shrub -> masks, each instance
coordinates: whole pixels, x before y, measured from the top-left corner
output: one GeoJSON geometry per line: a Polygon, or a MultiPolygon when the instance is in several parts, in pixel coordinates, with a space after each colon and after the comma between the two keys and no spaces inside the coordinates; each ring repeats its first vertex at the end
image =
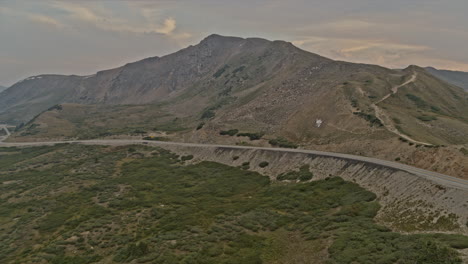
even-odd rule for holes
{"type": "Polygon", "coordinates": [[[268,166],[269,164],[270,163],[266,161],[262,161],[264,162],[259,163],[259,167],[264,168],[268,166]]]}
{"type": "Polygon", "coordinates": [[[417,96],[412,94],[406,94],[406,97],[415,103],[418,108],[426,108],[428,105],[424,100],[417,96]]]}
{"type": "Polygon", "coordinates": [[[213,110],[209,109],[207,110],[205,110],[202,114],[201,118],[204,119],[209,119],[214,117],[215,116],[215,112],[213,110]]]}
{"type": "Polygon", "coordinates": [[[236,74],[238,72],[244,71],[243,70],[247,67],[243,66],[241,66],[239,67],[232,71],[234,72],[231,73],[236,74]]]}
{"type": "Polygon", "coordinates": [[[438,119],[434,116],[422,115],[423,116],[418,116],[417,118],[422,121],[427,122],[436,120],[438,119]]]}
{"type": "Polygon", "coordinates": [[[270,140],[269,141],[269,142],[271,145],[280,147],[285,148],[297,148],[298,146],[297,144],[290,142],[286,139],[282,137],[278,137],[278,138],[270,140]]]}
{"type": "Polygon", "coordinates": [[[402,124],[401,120],[397,118],[392,118],[395,124],[402,124]]]}
{"type": "Polygon", "coordinates": [[[380,119],[375,116],[375,115],[363,113],[361,112],[354,112],[352,113],[366,120],[370,123],[370,126],[379,126],[379,127],[383,126],[383,124],[380,119]]]}
{"type": "Polygon", "coordinates": [[[468,149],[464,148],[461,148],[460,151],[463,155],[468,156],[468,149]]]}
{"type": "Polygon", "coordinates": [[[229,65],[224,65],[224,66],[216,71],[213,75],[214,78],[217,78],[221,76],[229,67],[229,65]]]}
{"type": "Polygon", "coordinates": [[[258,140],[262,138],[264,134],[265,133],[258,132],[260,133],[238,133],[237,135],[238,137],[243,136],[249,137],[250,140],[258,140]]]}
{"type": "Polygon", "coordinates": [[[167,141],[167,138],[162,137],[148,136],[147,137],[143,137],[143,140],[147,140],[160,141],[167,141]]]}
{"type": "Polygon", "coordinates": [[[430,107],[432,112],[436,112],[437,113],[441,112],[441,109],[439,107],[435,106],[432,106],[430,107]]]}
{"type": "Polygon", "coordinates": [[[204,128],[202,127],[206,124],[203,122],[201,122],[201,124],[200,122],[196,128],[196,130],[200,130],[202,128],[204,128]]]}
{"type": "Polygon", "coordinates": [[[121,262],[128,262],[133,259],[146,255],[149,251],[148,246],[147,244],[143,242],[138,242],[140,243],[133,243],[129,245],[126,248],[119,250],[114,258],[114,261],[121,262]]]}
{"type": "Polygon", "coordinates": [[[53,106],[49,108],[48,107],[48,111],[57,110],[59,111],[64,109],[63,108],[62,105],[58,104],[53,106]]]}
{"type": "Polygon", "coordinates": [[[277,180],[281,181],[288,180],[294,181],[296,180],[303,181],[307,181],[312,179],[313,177],[313,173],[308,169],[310,168],[309,165],[305,165],[301,167],[300,167],[299,171],[293,171],[281,174],[277,177],[277,180]]]}
{"type": "Polygon", "coordinates": [[[250,168],[250,162],[243,162],[241,166],[240,167],[245,170],[251,169],[250,168]]]}
{"type": "Polygon", "coordinates": [[[192,155],[188,155],[186,156],[182,156],[181,159],[182,161],[186,161],[191,160],[195,157],[192,155]]]}
{"type": "Polygon", "coordinates": [[[220,131],[220,133],[218,134],[223,135],[227,135],[232,136],[236,135],[239,131],[238,129],[229,129],[231,130],[226,130],[220,131]]]}

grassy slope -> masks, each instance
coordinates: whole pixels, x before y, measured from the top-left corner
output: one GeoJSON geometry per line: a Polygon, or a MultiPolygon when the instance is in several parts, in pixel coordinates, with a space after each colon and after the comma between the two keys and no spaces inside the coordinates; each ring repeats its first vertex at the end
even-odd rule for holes
{"type": "MultiPolygon", "coordinates": [[[[321,263],[461,263],[453,248],[468,248],[468,238],[454,235],[401,235],[376,224],[373,219],[379,207],[374,194],[339,178],[300,183],[270,182],[268,178],[256,173],[215,163],[207,162],[191,165],[183,164],[192,157],[178,157],[164,150],[138,146],[117,148],[74,145],[21,149],[1,149],[0,164],[0,204],[0,258],[4,264],[33,260],[39,263],[94,263],[129,262],[136,259],[140,263],[287,263],[306,260],[321,263]]],[[[289,173],[282,178],[297,178],[307,181],[311,177],[304,167],[299,174],[289,173]]]]}
{"type": "Polygon", "coordinates": [[[421,69],[414,67],[413,70],[418,72],[417,81],[399,89],[398,93],[391,97],[382,104],[394,119],[395,124],[399,127],[401,132],[419,140],[435,144],[464,144],[468,143],[468,107],[467,94],[461,89],[457,87],[446,85],[432,76],[427,74],[421,69]]]}

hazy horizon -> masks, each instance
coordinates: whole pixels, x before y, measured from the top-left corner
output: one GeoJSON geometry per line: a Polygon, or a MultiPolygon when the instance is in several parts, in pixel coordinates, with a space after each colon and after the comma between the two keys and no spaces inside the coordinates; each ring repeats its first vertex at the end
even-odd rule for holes
{"type": "Polygon", "coordinates": [[[443,2],[433,0],[408,2],[400,0],[390,2],[365,0],[331,1],[325,3],[317,1],[250,1],[248,5],[226,1],[207,0],[196,3],[191,1],[84,1],[79,3],[70,1],[0,1],[0,33],[2,40],[0,51],[0,85],[9,86],[26,77],[47,73],[87,75],[148,57],[167,55],[189,45],[194,45],[210,34],[245,37],[257,37],[291,42],[302,49],[334,59],[354,62],[376,64],[391,68],[403,68],[412,64],[451,70],[468,71],[468,55],[464,51],[468,38],[468,31],[464,27],[468,22],[464,12],[468,7],[466,1],[454,0],[443,2]]]}

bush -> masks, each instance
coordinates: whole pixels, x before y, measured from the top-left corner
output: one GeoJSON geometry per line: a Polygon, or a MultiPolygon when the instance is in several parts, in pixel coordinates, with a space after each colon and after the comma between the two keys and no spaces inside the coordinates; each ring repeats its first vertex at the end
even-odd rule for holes
{"type": "Polygon", "coordinates": [[[148,136],[147,137],[143,137],[143,140],[147,140],[160,141],[167,141],[167,138],[162,137],[148,136]]]}
{"type": "Polygon", "coordinates": [[[64,109],[63,108],[62,105],[58,104],[53,106],[49,108],[48,107],[48,111],[57,110],[59,111],[64,109]]]}
{"type": "Polygon", "coordinates": [[[427,122],[436,120],[438,119],[434,116],[422,115],[423,116],[418,116],[417,118],[422,121],[427,122]]]}
{"type": "Polygon", "coordinates": [[[148,246],[147,244],[143,242],[138,242],[140,243],[133,243],[129,245],[124,249],[119,250],[114,258],[114,261],[121,262],[128,262],[132,260],[133,259],[146,255],[149,251],[148,246]]]}
{"type": "Polygon", "coordinates": [[[275,139],[269,140],[269,142],[271,145],[280,147],[285,148],[296,148],[299,146],[294,143],[290,142],[286,139],[281,137],[275,139]]]}
{"type": "Polygon", "coordinates": [[[250,169],[250,162],[243,162],[241,166],[241,167],[243,170],[247,170],[250,169]]]}
{"type": "Polygon", "coordinates": [[[268,166],[270,164],[266,161],[262,161],[264,162],[259,163],[259,167],[264,168],[268,166]]]}
{"type": "Polygon", "coordinates": [[[237,136],[239,137],[244,136],[249,137],[250,140],[258,140],[262,138],[264,134],[265,133],[238,133],[237,136]]]}
{"type": "Polygon", "coordinates": [[[402,124],[401,120],[397,118],[392,118],[395,124],[402,124]]]}
{"type": "Polygon", "coordinates": [[[232,129],[228,130],[219,131],[221,132],[218,134],[222,135],[225,135],[234,136],[240,131],[237,129],[232,129]]]}
{"type": "Polygon", "coordinates": [[[224,65],[224,66],[216,71],[213,75],[214,78],[217,78],[221,76],[229,67],[229,65],[224,65]]]}
{"type": "Polygon", "coordinates": [[[202,114],[201,119],[209,119],[214,117],[215,116],[215,112],[213,110],[209,109],[207,110],[205,110],[202,114]]]}
{"type": "Polygon", "coordinates": [[[353,112],[353,114],[358,116],[366,120],[370,123],[370,126],[377,126],[382,127],[383,125],[383,124],[380,119],[378,119],[375,115],[363,113],[361,112],[353,112]]]}
{"type": "Polygon", "coordinates": [[[201,124],[200,122],[196,128],[196,130],[200,130],[202,128],[204,128],[202,127],[206,124],[203,122],[201,122],[201,124]]]}
{"type": "Polygon", "coordinates": [[[182,161],[186,161],[191,160],[195,157],[192,155],[188,155],[186,156],[182,156],[181,159],[182,161]]]}
{"type": "Polygon", "coordinates": [[[309,165],[302,165],[304,166],[300,167],[299,171],[293,171],[286,173],[280,174],[277,178],[278,181],[282,181],[287,180],[293,181],[297,180],[302,181],[307,181],[312,179],[313,177],[313,173],[308,169],[310,169],[309,165]]]}
{"type": "Polygon", "coordinates": [[[426,108],[428,105],[423,99],[415,95],[411,94],[406,94],[406,97],[415,103],[418,108],[426,108]]]}

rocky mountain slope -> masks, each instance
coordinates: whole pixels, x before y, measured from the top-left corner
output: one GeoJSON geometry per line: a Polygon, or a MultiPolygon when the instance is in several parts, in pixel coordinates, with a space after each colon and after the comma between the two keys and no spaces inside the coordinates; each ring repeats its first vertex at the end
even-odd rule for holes
{"type": "MultiPolygon", "coordinates": [[[[280,71],[283,64],[290,66],[292,57],[307,54],[288,43],[280,41],[272,42],[261,39],[245,39],[212,35],[195,46],[191,46],[178,52],[160,58],[156,57],[146,59],[114,69],[99,72],[91,76],[69,76],[45,75],[30,77],[17,83],[0,98],[0,107],[3,113],[0,120],[7,120],[14,123],[28,121],[32,117],[32,112],[41,112],[56,104],[65,103],[100,104],[143,104],[163,101],[177,96],[189,89],[194,92],[194,87],[204,88],[200,84],[220,89],[225,85],[220,76],[231,67],[238,65],[240,66],[229,70],[237,70],[240,75],[242,71],[244,77],[249,74],[252,80],[236,78],[236,85],[242,82],[245,87],[257,84],[273,76],[274,73],[280,71]],[[27,105],[28,110],[21,110],[27,105]]],[[[307,53],[308,60],[313,60],[317,62],[329,60],[313,54],[307,53]]]]}
{"type": "Polygon", "coordinates": [[[218,142],[236,144],[295,146],[379,157],[403,162],[442,172],[449,172],[453,175],[467,175],[468,153],[468,97],[466,92],[435,77],[422,68],[412,66],[402,70],[391,70],[379,66],[335,61],[301,50],[287,42],[250,38],[246,39],[211,35],[198,44],[166,56],[150,58],[90,76],[36,76],[16,84],[0,98],[0,122],[19,123],[27,122],[9,140],[29,140],[144,136],[158,139],[197,142],[218,142]],[[45,111],[30,121],[26,122],[41,111],[45,111]],[[449,155],[451,162],[444,160],[449,155]]]}
{"type": "Polygon", "coordinates": [[[463,88],[468,91],[468,72],[456,71],[442,70],[436,69],[432,67],[426,67],[425,69],[430,73],[440,79],[445,81],[449,83],[460,87],[463,88]]]}

